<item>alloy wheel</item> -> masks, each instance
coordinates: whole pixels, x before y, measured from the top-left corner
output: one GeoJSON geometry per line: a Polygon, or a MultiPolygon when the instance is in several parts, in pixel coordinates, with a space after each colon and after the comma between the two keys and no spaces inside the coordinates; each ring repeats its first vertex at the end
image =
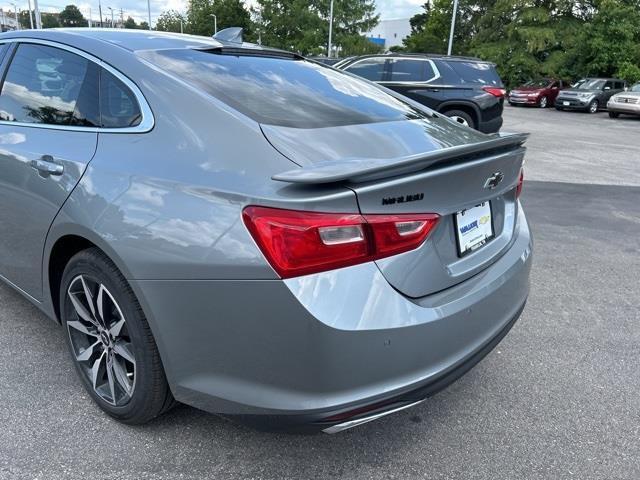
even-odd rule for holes
{"type": "Polygon", "coordinates": [[[544,108],[543,109],[547,107],[548,101],[547,97],[543,96],[540,100],[539,104],[540,108],[544,108]]]}
{"type": "Polygon", "coordinates": [[[105,285],[86,275],[78,275],[72,281],[67,291],[67,296],[73,308],[66,323],[74,357],[95,393],[103,400],[113,406],[124,406],[132,397],[136,381],[136,361],[125,318],[120,307],[105,285]]]}
{"type": "Polygon", "coordinates": [[[458,116],[451,116],[450,118],[459,123],[463,125],[468,127],[469,125],[469,124],[465,118],[458,116]]]}
{"type": "Polygon", "coordinates": [[[589,112],[592,113],[596,113],[598,109],[598,105],[599,105],[597,100],[593,100],[589,105],[589,112]]]}

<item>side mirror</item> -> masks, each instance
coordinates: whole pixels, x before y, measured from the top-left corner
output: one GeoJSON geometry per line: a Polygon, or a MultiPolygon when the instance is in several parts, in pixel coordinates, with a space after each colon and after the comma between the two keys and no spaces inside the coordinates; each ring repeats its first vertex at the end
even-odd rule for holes
{"type": "Polygon", "coordinates": [[[611,87],[607,86],[605,86],[604,89],[606,91],[611,90],[611,87]]]}

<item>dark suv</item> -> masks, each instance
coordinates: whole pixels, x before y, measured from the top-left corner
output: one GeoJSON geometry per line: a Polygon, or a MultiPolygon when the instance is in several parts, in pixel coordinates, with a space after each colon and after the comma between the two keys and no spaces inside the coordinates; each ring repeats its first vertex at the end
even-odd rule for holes
{"type": "Polygon", "coordinates": [[[486,133],[498,132],[503,123],[502,116],[504,104],[505,90],[494,64],[474,58],[430,55],[392,54],[394,55],[370,55],[351,58],[338,63],[335,67],[374,81],[425,105],[479,131],[486,133]]]}
{"type": "Polygon", "coordinates": [[[570,89],[564,90],[559,93],[556,99],[555,106],[557,110],[580,110],[595,113],[600,109],[606,107],[608,101],[613,95],[624,91],[627,85],[624,80],[612,78],[585,78],[577,83],[570,89]]]}

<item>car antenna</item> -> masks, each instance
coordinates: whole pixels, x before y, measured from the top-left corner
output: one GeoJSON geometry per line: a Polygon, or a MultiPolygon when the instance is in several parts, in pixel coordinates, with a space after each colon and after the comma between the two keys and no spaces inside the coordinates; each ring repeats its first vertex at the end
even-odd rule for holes
{"type": "Polygon", "coordinates": [[[222,43],[243,44],[243,27],[230,27],[219,31],[212,37],[222,43]]]}

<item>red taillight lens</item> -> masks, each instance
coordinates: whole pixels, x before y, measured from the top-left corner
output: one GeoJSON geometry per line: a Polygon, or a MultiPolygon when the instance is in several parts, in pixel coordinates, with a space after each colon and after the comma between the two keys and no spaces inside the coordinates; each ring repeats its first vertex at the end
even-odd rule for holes
{"type": "Polygon", "coordinates": [[[525,170],[521,169],[516,189],[516,198],[519,198],[521,194],[523,188],[524,178],[524,171],[525,170]]]}
{"type": "Polygon", "coordinates": [[[383,258],[417,248],[426,238],[438,221],[438,214],[370,215],[323,213],[287,210],[264,207],[249,206],[243,210],[243,220],[252,236],[271,265],[282,278],[287,278],[334,269],[383,258]]]}
{"type": "Polygon", "coordinates": [[[506,94],[506,89],[502,88],[485,86],[485,87],[481,88],[486,92],[497,97],[501,98],[505,96],[506,94]]]}

